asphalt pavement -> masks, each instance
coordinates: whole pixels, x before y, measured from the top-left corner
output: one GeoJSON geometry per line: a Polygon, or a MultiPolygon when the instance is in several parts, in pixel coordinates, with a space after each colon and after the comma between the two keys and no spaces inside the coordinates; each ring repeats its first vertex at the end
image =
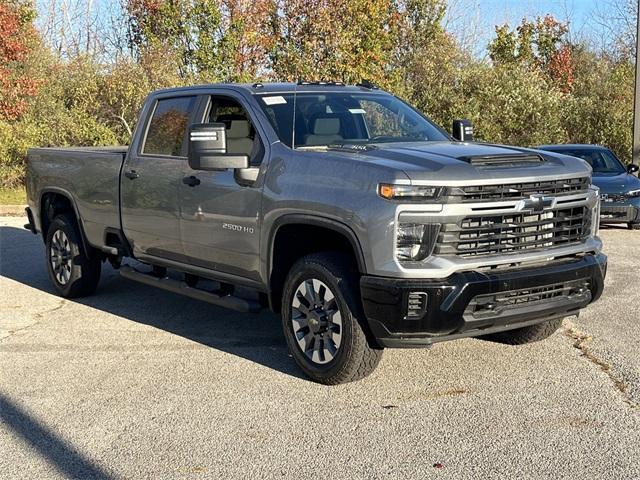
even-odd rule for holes
{"type": "Polygon", "coordinates": [[[386,350],[378,370],[364,381],[335,387],[320,386],[303,378],[287,352],[278,317],[268,313],[253,315],[239,314],[125,280],[107,265],[96,295],[75,302],[56,297],[47,277],[42,239],[21,228],[25,219],[4,217],[0,221],[0,477],[4,478],[331,478],[339,479],[424,478],[640,478],[640,368],[638,323],[640,319],[640,233],[614,227],[601,230],[610,264],[603,298],[577,317],[566,319],[562,330],[546,341],[516,348],[471,338],[440,344],[429,350],[386,350]]]}

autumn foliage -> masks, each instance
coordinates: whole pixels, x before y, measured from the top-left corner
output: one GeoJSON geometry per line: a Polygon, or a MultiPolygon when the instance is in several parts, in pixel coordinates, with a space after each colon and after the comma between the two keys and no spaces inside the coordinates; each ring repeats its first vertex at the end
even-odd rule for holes
{"type": "Polygon", "coordinates": [[[32,22],[34,13],[27,5],[16,2],[7,1],[0,4],[0,119],[15,120],[27,109],[27,99],[34,96],[37,92],[39,83],[38,79],[31,78],[23,67],[30,55],[37,37],[32,22]]]}
{"type": "Polygon", "coordinates": [[[626,161],[630,160],[633,92],[633,65],[630,55],[617,52],[599,53],[569,39],[569,25],[549,16],[525,19],[515,26],[501,24],[486,47],[487,60],[464,50],[446,27],[447,0],[122,0],[122,28],[111,42],[121,47],[116,53],[97,56],[78,47],[67,53],[54,48],[35,28],[34,0],[0,0],[0,186],[16,186],[23,180],[25,153],[29,146],[97,145],[128,142],[144,97],[153,89],[194,83],[317,80],[336,80],[351,84],[367,79],[412,103],[446,129],[456,117],[472,119],[478,140],[529,146],[564,142],[597,143],[611,147],[626,161]]]}

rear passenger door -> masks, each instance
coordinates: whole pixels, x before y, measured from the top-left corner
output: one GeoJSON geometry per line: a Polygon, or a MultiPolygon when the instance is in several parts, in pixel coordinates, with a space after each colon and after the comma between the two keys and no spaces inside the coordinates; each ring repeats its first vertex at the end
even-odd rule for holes
{"type": "MultiPolygon", "coordinates": [[[[259,281],[259,215],[261,207],[261,178],[251,183],[240,182],[234,170],[214,171],[200,171],[191,169],[185,162],[183,176],[187,178],[194,177],[197,181],[195,185],[188,183],[180,185],[181,229],[185,253],[190,264],[228,274],[259,281]]],[[[229,91],[209,95],[202,107],[197,123],[224,123],[226,127],[227,153],[249,154],[251,166],[260,167],[266,157],[265,145],[250,108],[240,94],[229,91]]]]}
{"type": "Polygon", "coordinates": [[[180,225],[179,191],[182,185],[183,172],[187,161],[187,127],[195,115],[198,104],[198,97],[194,95],[164,95],[157,97],[143,120],[145,124],[137,145],[133,146],[123,167],[121,186],[122,221],[124,233],[132,245],[135,255],[140,258],[155,257],[183,262],[185,258],[181,240],[180,225]]]}

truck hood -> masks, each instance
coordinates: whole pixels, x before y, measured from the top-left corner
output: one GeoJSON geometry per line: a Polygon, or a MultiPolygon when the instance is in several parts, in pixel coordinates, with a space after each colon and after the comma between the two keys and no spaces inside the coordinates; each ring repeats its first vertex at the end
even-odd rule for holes
{"type": "Polygon", "coordinates": [[[640,179],[627,173],[620,173],[622,174],[610,175],[601,175],[593,174],[593,184],[599,187],[602,193],[611,194],[618,194],[640,189],[640,179]]]}
{"type": "MultiPolygon", "coordinates": [[[[533,177],[571,178],[582,175],[587,176],[591,175],[591,168],[586,161],[555,153],[516,147],[476,143],[444,142],[413,142],[411,143],[376,144],[370,148],[361,150],[353,154],[361,160],[404,171],[412,183],[453,184],[486,183],[487,180],[531,181],[533,177]],[[469,157],[486,157],[520,155],[535,155],[542,157],[545,161],[534,164],[515,165],[511,163],[498,166],[477,165],[470,163],[469,157]]],[[[328,149],[336,153],[336,150],[328,149]]]]}

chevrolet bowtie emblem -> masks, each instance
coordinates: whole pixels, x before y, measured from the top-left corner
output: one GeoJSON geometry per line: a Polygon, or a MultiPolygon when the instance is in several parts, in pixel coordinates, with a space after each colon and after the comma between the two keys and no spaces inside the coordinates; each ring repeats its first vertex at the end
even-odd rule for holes
{"type": "Polygon", "coordinates": [[[523,206],[522,210],[528,210],[534,212],[542,212],[546,208],[553,208],[556,203],[556,197],[546,197],[541,194],[533,194],[528,198],[523,201],[523,206]]]}

